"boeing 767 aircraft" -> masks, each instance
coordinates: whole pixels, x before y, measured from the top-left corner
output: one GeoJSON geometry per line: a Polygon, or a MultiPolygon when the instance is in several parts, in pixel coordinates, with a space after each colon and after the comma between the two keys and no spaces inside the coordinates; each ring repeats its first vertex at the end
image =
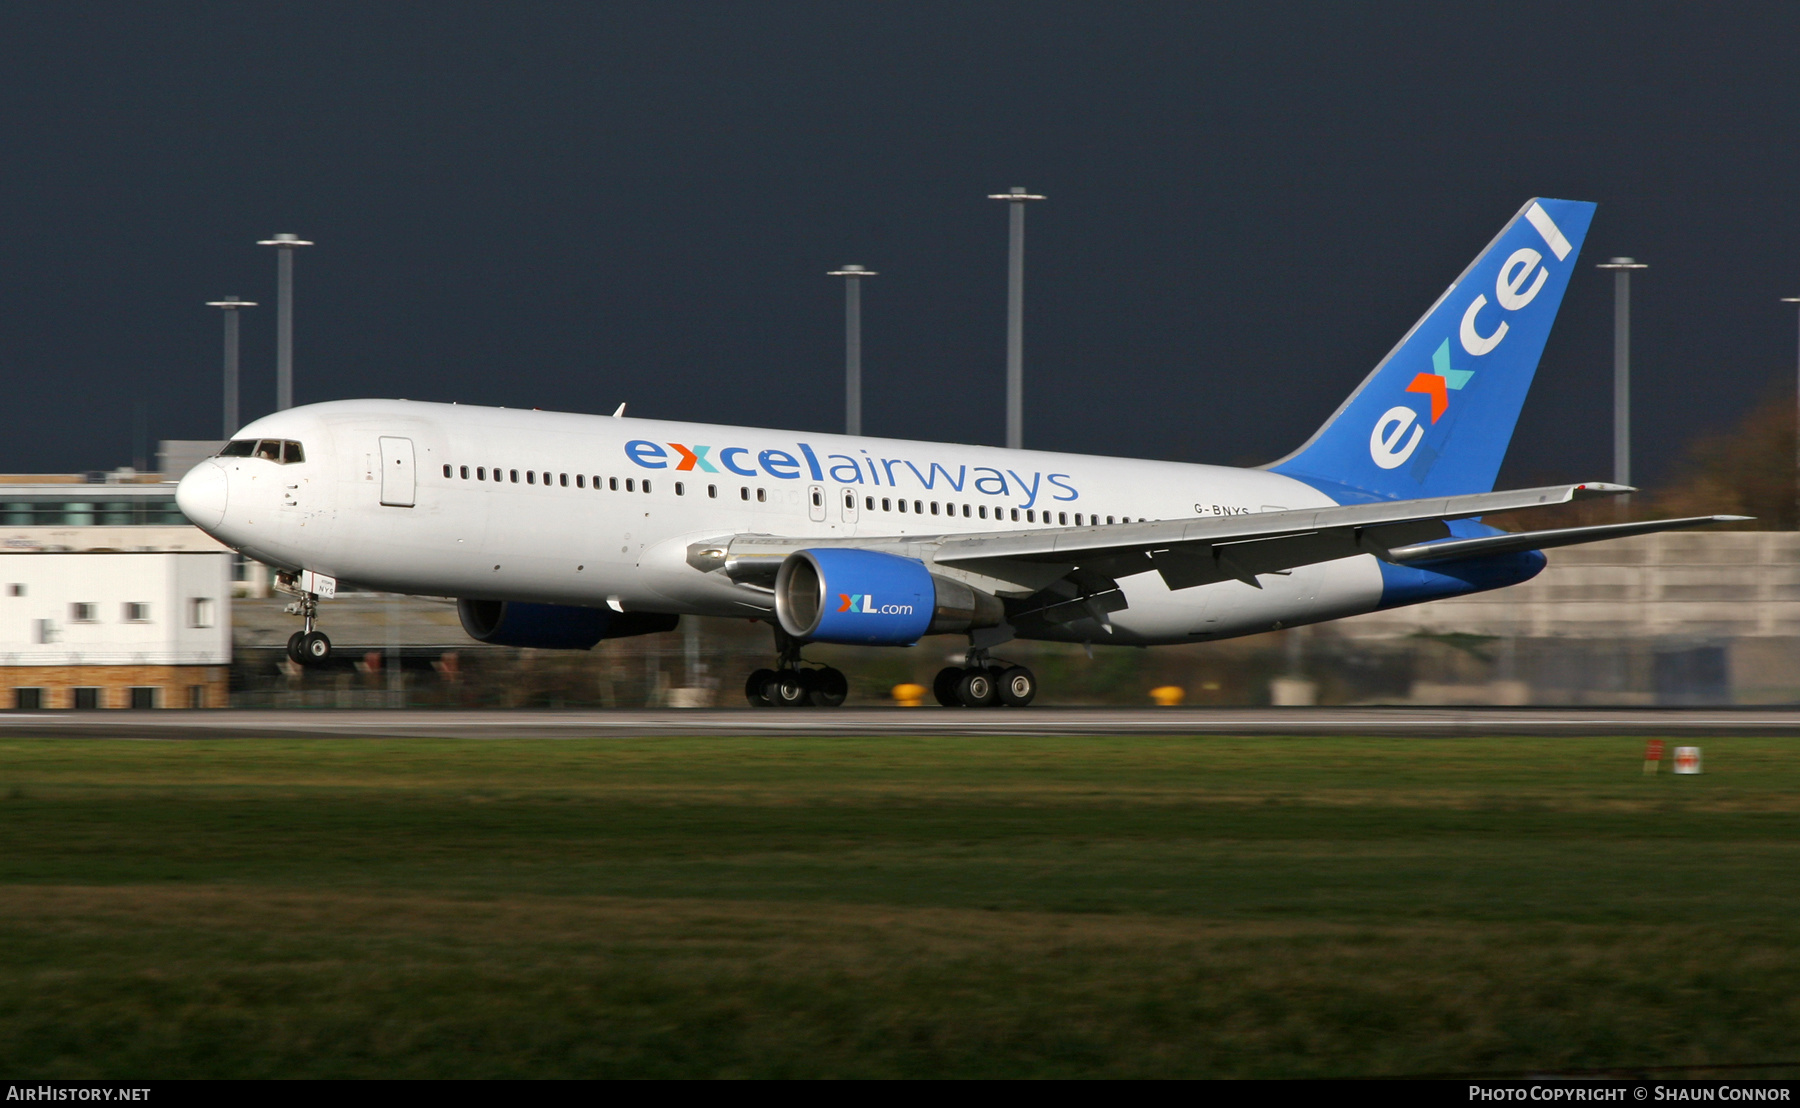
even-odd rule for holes
{"type": "Polygon", "coordinates": [[[478,642],[586,650],[602,639],[672,630],[682,616],[748,617],[772,626],[774,667],[749,674],[745,693],[754,706],[840,705],[848,689],[842,673],[801,660],[809,642],[905,647],[936,633],[968,637],[965,665],[940,672],[934,692],[945,706],[1029,705],[1037,691],[1034,674],[991,653],[1013,638],[1146,645],[1223,639],[1508,586],[1538,574],[1547,548],[1739,518],[1714,516],[1512,533],[1481,524],[1480,516],[1630,490],[1596,483],[1493,492],[1496,476],[1595,208],[1589,203],[1536,198],[1524,206],[1305,445],[1277,462],[1249,469],[588,415],[389,400],[337,400],[259,418],[179,483],[178,504],[191,521],[230,547],[274,567],[304,625],[288,643],[294,660],[317,665],[331,655],[319,609],[343,581],[383,591],[457,598],[463,627],[478,642]]]}

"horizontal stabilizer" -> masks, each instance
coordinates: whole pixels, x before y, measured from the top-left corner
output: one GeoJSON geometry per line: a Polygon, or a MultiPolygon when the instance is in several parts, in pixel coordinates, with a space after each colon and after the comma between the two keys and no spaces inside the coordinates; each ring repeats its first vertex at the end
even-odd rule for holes
{"type": "Polygon", "coordinates": [[[1385,560],[1399,564],[1409,564],[1546,549],[1638,535],[1698,527],[1718,523],[1745,521],[1754,517],[1730,515],[1707,516],[1566,528],[1419,543],[1391,548],[1381,555],[1385,560]]]}

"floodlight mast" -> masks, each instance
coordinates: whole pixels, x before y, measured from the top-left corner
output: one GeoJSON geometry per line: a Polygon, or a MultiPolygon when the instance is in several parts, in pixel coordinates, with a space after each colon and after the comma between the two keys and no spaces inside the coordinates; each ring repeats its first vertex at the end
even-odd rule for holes
{"type": "Polygon", "coordinates": [[[258,245],[278,247],[277,358],[276,410],[285,410],[292,407],[292,308],[293,253],[295,248],[313,246],[313,242],[300,239],[298,235],[290,233],[278,233],[270,239],[258,241],[258,245]]]}
{"type": "MultiPolygon", "coordinates": [[[[1797,387],[1796,410],[1795,464],[1796,478],[1795,505],[1796,513],[1795,528],[1800,531],[1800,337],[1797,337],[1797,370],[1796,381],[1797,387]]],[[[1783,297],[1780,302],[1800,306],[1800,297],[1783,297]]]]}
{"type": "Polygon", "coordinates": [[[1024,243],[1024,207],[1026,202],[1046,200],[1046,196],[1031,194],[1023,186],[1014,186],[1006,193],[988,195],[988,199],[1008,202],[1010,206],[1006,407],[1006,446],[1015,450],[1022,447],[1022,414],[1023,392],[1022,342],[1023,267],[1024,243]]]}
{"type": "MultiPolygon", "coordinates": [[[[1623,485],[1631,485],[1630,366],[1630,271],[1648,268],[1647,264],[1638,262],[1629,257],[1615,257],[1595,268],[1614,272],[1614,482],[1623,485]]],[[[1618,503],[1622,512],[1628,497],[1620,497],[1618,503]]]]}
{"type": "Polygon", "coordinates": [[[259,306],[254,302],[244,301],[234,295],[219,301],[207,302],[206,306],[223,310],[224,325],[223,378],[223,438],[229,439],[241,425],[239,417],[239,331],[238,310],[259,306]]]}
{"type": "Polygon", "coordinates": [[[849,264],[838,270],[828,272],[828,276],[845,278],[846,343],[845,434],[855,436],[862,434],[862,388],[860,286],[862,279],[879,275],[859,265],[849,264]]]}

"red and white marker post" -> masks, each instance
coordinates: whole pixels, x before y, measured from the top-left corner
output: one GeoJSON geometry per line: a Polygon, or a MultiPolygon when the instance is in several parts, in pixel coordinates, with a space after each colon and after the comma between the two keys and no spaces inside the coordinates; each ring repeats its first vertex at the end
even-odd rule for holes
{"type": "Polygon", "coordinates": [[[1650,739],[1647,744],[1644,757],[1643,773],[1648,776],[1658,773],[1664,750],[1663,740],[1657,739],[1650,739]]]}

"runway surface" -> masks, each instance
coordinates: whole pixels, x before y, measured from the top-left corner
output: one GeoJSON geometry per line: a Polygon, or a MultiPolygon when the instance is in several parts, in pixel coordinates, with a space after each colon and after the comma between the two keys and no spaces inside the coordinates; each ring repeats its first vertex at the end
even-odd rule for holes
{"type": "Polygon", "coordinates": [[[1512,734],[1624,735],[1800,734],[1800,709],[1400,708],[1038,708],[1024,710],[919,708],[528,711],[341,710],[0,712],[0,737],[50,736],[163,739],[253,737],[342,738],[388,737],[555,738],[679,735],[755,736],[760,735],[1105,735],[1109,734],[1352,735],[1446,736],[1512,734]]]}

